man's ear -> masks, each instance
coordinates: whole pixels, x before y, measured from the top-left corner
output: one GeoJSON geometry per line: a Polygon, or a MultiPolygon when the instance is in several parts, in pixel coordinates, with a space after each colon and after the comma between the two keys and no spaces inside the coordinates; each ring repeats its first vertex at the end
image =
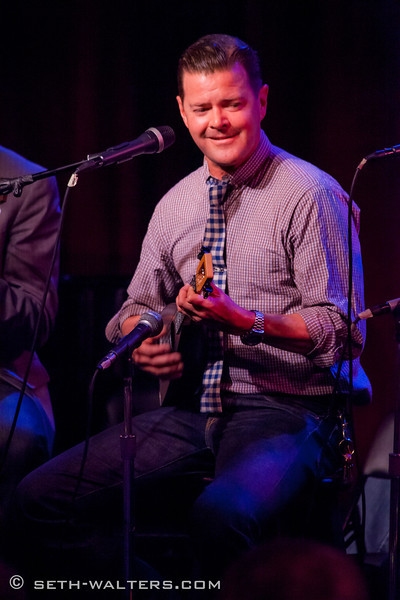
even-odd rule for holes
{"type": "Polygon", "coordinates": [[[187,128],[187,119],[185,111],[183,105],[183,101],[181,97],[177,95],[176,99],[178,103],[179,111],[183,121],[187,128]]]}
{"type": "Polygon", "coordinates": [[[267,110],[267,104],[269,88],[267,84],[264,84],[261,88],[259,94],[260,118],[261,116],[260,121],[262,121],[266,114],[267,110]]]}

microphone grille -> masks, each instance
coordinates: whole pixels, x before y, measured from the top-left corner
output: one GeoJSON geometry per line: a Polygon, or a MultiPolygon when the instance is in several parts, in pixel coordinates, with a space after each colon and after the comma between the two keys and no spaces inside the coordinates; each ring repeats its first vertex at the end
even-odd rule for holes
{"type": "Polygon", "coordinates": [[[139,320],[141,322],[146,322],[150,325],[152,336],[155,336],[162,332],[161,331],[163,326],[163,320],[161,315],[154,311],[150,310],[143,314],[142,314],[139,320]]]}
{"type": "Polygon", "coordinates": [[[160,126],[156,128],[151,128],[147,130],[153,132],[156,136],[158,140],[159,144],[159,149],[158,147],[157,153],[161,152],[165,149],[171,146],[175,141],[176,137],[173,129],[169,126],[160,126]]]}

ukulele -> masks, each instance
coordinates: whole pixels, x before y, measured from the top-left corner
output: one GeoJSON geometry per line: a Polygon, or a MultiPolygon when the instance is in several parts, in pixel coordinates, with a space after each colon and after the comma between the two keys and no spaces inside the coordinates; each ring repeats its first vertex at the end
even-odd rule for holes
{"type": "MultiPolygon", "coordinates": [[[[164,309],[161,314],[164,324],[167,328],[166,334],[161,338],[162,342],[169,343],[174,350],[178,349],[181,330],[182,326],[191,321],[184,315],[176,310],[176,303],[170,303],[164,309]]],[[[195,292],[203,295],[205,299],[212,291],[211,282],[213,278],[213,266],[211,253],[203,248],[198,256],[199,261],[196,272],[191,281],[190,284],[195,292]]]]}
{"type": "Polygon", "coordinates": [[[198,256],[199,262],[197,267],[196,272],[191,282],[192,287],[196,293],[202,293],[206,299],[212,290],[211,283],[214,274],[213,271],[212,257],[211,253],[207,250],[203,248],[198,256]]]}
{"type": "MultiPolygon", "coordinates": [[[[181,378],[176,380],[162,380],[139,369],[135,375],[138,385],[135,385],[135,409],[137,413],[157,408],[164,404],[169,405],[168,397],[191,398],[200,384],[205,363],[203,332],[201,325],[193,322],[185,315],[178,311],[174,302],[165,306],[161,314],[166,331],[160,339],[160,343],[168,343],[174,351],[180,351],[185,358],[185,367],[181,378]]],[[[203,248],[198,257],[199,261],[194,275],[190,283],[196,293],[202,294],[206,299],[212,290],[211,283],[213,276],[212,254],[203,248]]]]}

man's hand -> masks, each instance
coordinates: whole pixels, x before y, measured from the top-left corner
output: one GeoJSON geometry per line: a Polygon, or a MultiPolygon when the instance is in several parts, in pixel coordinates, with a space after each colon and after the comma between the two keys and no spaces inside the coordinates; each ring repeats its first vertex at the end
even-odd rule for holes
{"type": "Polygon", "coordinates": [[[211,283],[212,290],[206,298],[201,294],[195,292],[192,287],[188,284],[182,287],[176,300],[178,310],[187,316],[192,320],[198,322],[204,320],[213,325],[217,328],[228,333],[239,334],[249,330],[253,326],[255,317],[253,311],[245,309],[236,304],[232,299],[221,290],[213,283],[211,283]]]}
{"type": "MultiPolygon", "coordinates": [[[[183,370],[183,363],[181,353],[173,351],[169,343],[160,343],[160,340],[168,333],[165,326],[158,336],[146,339],[140,346],[133,351],[132,355],[132,359],[137,367],[164,380],[168,380],[177,379],[181,377],[183,370]]],[[[122,335],[127,335],[136,325],[139,320],[140,316],[132,316],[125,320],[121,329],[122,335]]]]}
{"type": "Polygon", "coordinates": [[[162,335],[166,335],[164,330],[159,336],[145,340],[141,345],[133,351],[132,358],[135,364],[141,369],[156,376],[161,379],[168,380],[177,379],[181,377],[183,370],[183,364],[182,357],[180,353],[172,350],[170,344],[166,343],[160,343],[159,339],[162,335]]]}

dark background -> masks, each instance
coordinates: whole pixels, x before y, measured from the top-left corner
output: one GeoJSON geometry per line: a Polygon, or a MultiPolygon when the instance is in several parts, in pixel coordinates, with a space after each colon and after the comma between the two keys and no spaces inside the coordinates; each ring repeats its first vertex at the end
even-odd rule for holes
{"type": "MultiPolygon", "coordinates": [[[[163,192],[202,161],[177,112],[175,74],[178,57],[185,47],[203,34],[217,32],[236,34],[258,49],[264,68],[264,80],[270,85],[269,108],[264,125],[271,141],[331,172],[348,191],[361,159],[375,150],[400,143],[400,1],[391,0],[267,0],[137,1],[60,0],[28,2],[17,0],[3,4],[0,13],[1,43],[0,142],[51,170],[85,159],[87,155],[137,137],[150,126],[169,125],[176,131],[176,144],[160,155],[138,157],[126,164],[84,174],[69,195],[62,241],[61,307],[57,330],[49,353],[55,388],[55,403],[61,429],[70,431],[61,443],[68,444],[80,435],[85,413],[86,391],[97,360],[108,347],[103,334],[105,324],[123,297],[123,290],[137,263],[141,244],[152,210],[163,192]]],[[[400,204],[400,156],[368,162],[357,178],[354,196],[362,211],[362,239],[364,259],[366,307],[400,296],[400,204]]],[[[398,394],[396,324],[390,315],[368,321],[368,337],[363,362],[374,387],[373,405],[356,410],[359,450],[364,454],[381,418],[392,410],[398,394]]],[[[60,193],[63,198],[68,176],[59,176],[60,193]]]]}

